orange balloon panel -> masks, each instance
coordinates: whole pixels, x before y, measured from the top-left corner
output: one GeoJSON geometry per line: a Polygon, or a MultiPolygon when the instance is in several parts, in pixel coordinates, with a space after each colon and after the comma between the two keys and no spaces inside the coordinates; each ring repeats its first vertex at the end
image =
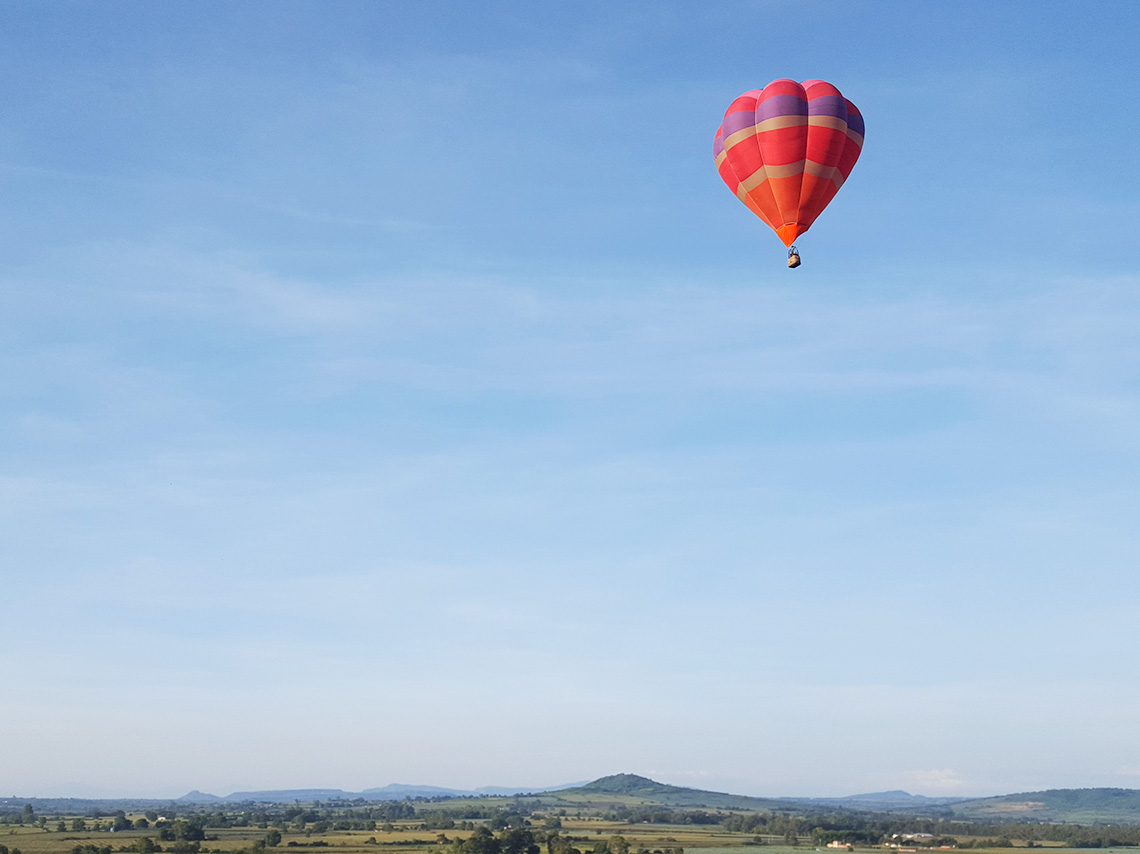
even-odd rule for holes
{"type": "Polygon", "coordinates": [[[720,176],[741,201],[775,231],[787,247],[801,234],[805,233],[845,181],[861,152],[865,127],[859,110],[832,85],[818,79],[801,82],[780,78],[762,89],[745,93],[732,102],[714,139],[714,158],[720,176]]]}

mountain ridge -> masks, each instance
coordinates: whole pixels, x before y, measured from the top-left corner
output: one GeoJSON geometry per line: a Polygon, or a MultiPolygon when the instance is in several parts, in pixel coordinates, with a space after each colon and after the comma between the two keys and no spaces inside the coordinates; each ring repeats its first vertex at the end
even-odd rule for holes
{"type": "Polygon", "coordinates": [[[934,797],[893,790],[838,797],[758,797],[703,790],[662,783],[640,775],[625,773],[601,777],[590,782],[539,788],[486,786],[471,790],[394,783],[357,792],[326,788],[239,791],[223,797],[195,789],[179,798],[16,798],[0,798],[0,808],[36,804],[37,812],[93,806],[140,804],[214,808],[246,803],[425,800],[445,803],[449,799],[486,798],[491,800],[525,796],[539,802],[542,807],[570,807],[597,809],[669,809],[803,812],[809,815],[829,811],[938,818],[963,821],[1104,824],[1116,823],[1140,825],[1140,789],[1100,787],[1037,790],[985,797],[934,797]]]}
{"type": "Polygon", "coordinates": [[[756,810],[778,810],[799,809],[809,813],[830,810],[915,816],[966,821],[1015,821],[1084,823],[1089,824],[1122,823],[1140,824],[1140,790],[1115,788],[1054,789],[986,797],[932,797],[896,790],[839,797],[810,798],[796,797],[764,798],[706,791],[663,784],[635,774],[618,774],[601,778],[584,786],[560,791],[558,797],[598,806],[647,806],[653,803],[669,807],[756,810]]]}
{"type": "Polygon", "coordinates": [[[312,801],[367,800],[380,801],[460,797],[505,796],[554,792],[580,785],[576,783],[537,788],[488,786],[472,790],[467,790],[416,784],[391,783],[384,786],[367,788],[357,792],[338,789],[291,789],[240,791],[221,796],[194,790],[173,801],[177,803],[198,804],[281,803],[295,801],[312,801]]]}

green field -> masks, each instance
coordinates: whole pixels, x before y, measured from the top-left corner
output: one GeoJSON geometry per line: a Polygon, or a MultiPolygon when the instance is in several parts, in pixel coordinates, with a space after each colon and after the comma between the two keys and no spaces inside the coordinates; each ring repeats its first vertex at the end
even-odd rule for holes
{"type": "MultiPolygon", "coordinates": [[[[470,838],[473,830],[425,830],[418,820],[392,822],[389,829],[316,832],[293,831],[268,822],[266,827],[205,828],[206,838],[196,843],[198,854],[236,854],[242,852],[285,854],[308,854],[311,850],[334,849],[337,854],[411,854],[415,852],[451,852],[453,840],[470,838]],[[264,849],[266,834],[276,826],[282,835],[279,844],[264,849]]],[[[619,835],[628,842],[630,854],[664,852],[678,848],[708,854],[800,854],[830,851],[803,838],[795,847],[773,839],[762,842],[752,833],[733,833],[715,825],[691,825],[631,824],[590,816],[563,818],[559,836],[570,839],[574,847],[587,854],[598,844],[619,835]]],[[[157,840],[154,830],[100,831],[76,832],[25,826],[0,827],[0,845],[28,854],[71,854],[78,849],[87,854],[110,847],[112,852],[137,852],[143,839],[157,840]]],[[[1054,854],[1069,850],[1056,843],[1038,842],[1037,847],[1047,847],[1054,854]]],[[[1008,848],[973,848],[980,854],[1008,854],[1008,848]]],[[[892,851],[884,846],[856,845],[854,851],[892,851]]],[[[1130,848],[1102,848],[1101,854],[1129,852],[1130,848]]],[[[164,851],[176,851],[175,843],[157,842],[164,851]]],[[[52,816],[52,822],[64,821],[68,823],[77,816],[52,816]]],[[[1013,847],[1025,847],[1025,841],[1013,840],[1013,847]]]]}

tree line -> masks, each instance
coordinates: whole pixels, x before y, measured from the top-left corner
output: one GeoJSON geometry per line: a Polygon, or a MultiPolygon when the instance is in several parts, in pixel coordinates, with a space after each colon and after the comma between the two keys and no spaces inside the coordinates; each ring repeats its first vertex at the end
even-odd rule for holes
{"type": "Polygon", "coordinates": [[[1058,842],[1073,848],[1123,847],[1140,845],[1140,824],[1085,825],[1069,823],[997,822],[960,821],[889,815],[866,815],[842,812],[809,816],[758,812],[728,815],[721,823],[726,830],[782,838],[788,841],[809,835],[816,846],[838,841],[853,844],[877,844],[891,841],[892,835],[929,834],[929,838],[907,839],[906,847],[933,848],[948,845],[964,848],[1012,847],[1014,839],[1026,842],[1058,842]]]}

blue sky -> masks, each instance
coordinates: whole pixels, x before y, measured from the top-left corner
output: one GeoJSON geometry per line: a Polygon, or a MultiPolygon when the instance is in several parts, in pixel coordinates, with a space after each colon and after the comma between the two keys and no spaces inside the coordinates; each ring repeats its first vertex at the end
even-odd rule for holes
{"type": "Polygon", "coordinates": [[[1067,786],[1140,786],[1140,580],[1140,299],[1135,108],[1140,12],[1135,3],[665,2],[648,3],[4,3],[0,12],[0,574],[5,643],[0,644],[0,792],[180,796],[184,791],[406,783],[543,786],[628,771],[683,785],[769,795],[827,795],[900,788],[925,794],[984,794],[1067,786]],[[711,138],[730,100],[777,77],[829,79],[864,112],[868,139],[852,177],[801,244],[804,267],[786,271],[780,242],[726,190],[712,167],[711,138]]]}

